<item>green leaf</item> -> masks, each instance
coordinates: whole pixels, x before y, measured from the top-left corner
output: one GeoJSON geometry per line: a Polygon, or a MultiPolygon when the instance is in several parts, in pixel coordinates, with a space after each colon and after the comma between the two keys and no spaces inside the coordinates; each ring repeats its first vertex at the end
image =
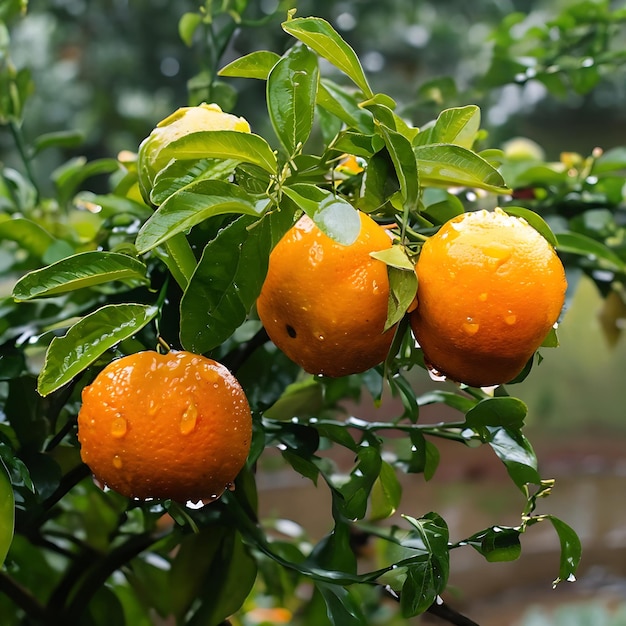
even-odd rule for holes
{"type": "Polygon", "coordinates": [[[319,228],[328,236],[342,245],[351,245],[358,237],[361,226],[360,218],[357,210],[349,203],[341,197],[336,195],[332,192],[311,184],[299,183],[283,189],[283,193],[287,196],[312,219],[319,228]]]}
{"type": "Polygon", "coordinates": [[[14,494],[9,474],[1,458],[0,460],[0,568],[3,564],[13,539],[14,527],[14,494]]]}
{"type": "Polygon", "coordinates": [[[77,157],[64,164],[53,172],[52,178],[57,187],[60,205],[68,202],[76,192],[81,184],[87,179],[94,176],[113,173],[120,169],[120,164],[116,159],[108,158],[89,161],[84,157],[77,157]]]}
{"type": "Polygon", "coordinates": [[[449,535],[447,526],[444,520],[437,513],[430,513],[419,519],[415,519],[409,516],[402,516],[410,523],[413,528],[407,539],[402,540],[402,545],[425,551],[425,555],[416,558],[407,567],[407,575],[400,594],[400,606],[403,617],[412,617],[422,613],[435,602],[436,598],[446,587],[449,574],[449,554],[448,541],[449,535]]]}
{"type": "MultiPolygon", "coordinates": [[[[243,542],[240,534],[233,529],[224,540],[216,556],[212,561],[208,576],[204,580],[199,596],[201,600],[201,604],[190,619],[184,622],[189,626],[205,626],[209,624],[221,624],[228,617],[240,609],[251,590],[257,576],[257,563],[243,542]]],[[[194,553],[197,560],[198,553],[194,553]]]]}
{"type": "Polygon", "coordinates": [[[388,269],[389,286],[390,290],[389,294],[387,316],[384,328],[385,331],[389,329],[402,319],[407,311],[414,301],[417,291],[418,283],[417,276],[413,268],[409,270],[405,269],[400,269],[390,266],[388,269]]]}
{"type": "Polygon", "coordinates": [[[541,479],[537,470],[537,459],[531,445],[521,432],[503,427],[487,427],[490,433],[488,442],[500,460],[504,463],[511,478],[520,490],[524,491],[527,484],[540,484],[541,479]]]}
{"type": "Polygon", "coordinates": [[[464,187],[478,188],[497,193],[508,193],[505,182],[498,170],[477,154],[463,147],[449,144],[434,144],[414,147],[421,184],[425,186],[464,187]]]}
{"type": "Polygon", "coordinates": [[[228,77],[251,78],[265,80],[267,79],[272,69],[281,58],[278,54],[268,51],[256,51],[235,60],[219,70],[218,75],[228,77]]]}
{"type": "Polygon", "coordinates": [[[553,587],[563,581],[572,582],[576,580],[575,575],[581,559],[582,551],[581,541],[575,531],[563,521],[556,517],[548,514],[547,518],[552,524],[558,535],[561,547],[559,574],[558,578],[553,582],[553,587]]]}
{"type": "Polygon", "coordinates": [[[265,205],[256,203],[254,198],[237,185],[228,182],[216,180],[200,180],[182,189],[167,199],[141,228],[137,236],[136,244],[139,254],[143,254],[166,241],[176,234],[185,232],[206,219],[219,215],[234,213],[251,215],[259,217],[263,212],[265,205]]]}
{"type": "Polygon", "coordinates": [[[156,175],[150,195],[150,200],[156,206],[160,206],[170,196],[193,183],[202,179],[210,179],[225,180],[232,175],[239,161],[231,159],[202,159],[198,161],[183,161],[173,160],[162,170],[156,175]]]}
{"type": "Polygon", "coordinates": [[[178,30],[181,40],[189,47],[191,47],[195,33],[198,27],[202,22],[202,16],[198,13],[187,12],[182,15],[178,24],[178,30]]]}
{"type": "Polygon", "coordinates": [[[467,411],[465,426],[478,430],[485,429],[485,427],[501,427],[518,430],[522,428],[528,411],[527,407],[523,401],[513,397],[493,397],[483,399],[467,411]]]}
{"type": "Polygon", "coordinates": [[[415,145],[434,144],[452,144],[471,149],[475,142],[480,126],[480,109],[474,105],[470,105],[463,107],[447,109],[441,112],[432,127],[420,131],[415,140],[415,145]]]}
{"type": "Polygon", "coordinates": [[[321,107],[329,112],[343,122],[350,128],[366,134],[370,134],[374,132],[374,125],[372,115],[365,109],[361,107],[358,100],[350,93],[343,88],[326,78],[322,78],[320,82],[317,97],[317,104],[321,107]]]}
{"type": "Polygon", "coordinates": [[[405,136],[384,126],[380,126],[379,128],[392,160],[400,186],[403,202],[403,208],[405,212],[412,212],[417,210],[419,204],[420,184],[423,184],[419,167],[420,166],[410,142],[405,136]]]}
{"type": "Polygon", "coordinates": [[[54,296],[71,291],[112,281],[139,280],[146,282],[146,265],[128,255],[111,252],[97,251],[88,251],[63,259],[44,268],[30,272],[22,277],[15,285],[13,291],[13,297],[18,301],[23,301],[35,298],[54,296]]]}
{"type": "Polygon", "coordinates": [[[231,130],[210,130],[191,133],[171,142],[159,152],[159,162],[168,163],[171,159],[184,160],[196,160],[208,158],[231,159],[259,166],[271,174],[275,173],[277,166],[276,156],[265,139],[255,134],[231,130]]]}
{"type": "Polygon", "coordinates": [[[81,144],[85,138],[83,132],[72,130],[67,131],[61,131],[46,133],[39,136],[33,141],[33,155],[39,154],[42,151],[49,148],[74,148],[81,144]]]}
{"type": "Polygon", "coordinates": [[[202,354],[221,344],[242,324],[257,298],[266,275],[271,242],[270,215],[259,221],[248,216],[242,216],[221,231],[205,248],[181,301],[181,342],[185,349],[202,354]]]}
{"type": "Polygon", "coordinates": [[[342,521],[337,521],[333,530],[318,542],[306,560],[306,565],[322,569],[340,571],[355,574],[357,573],[357,559],[352,545],[353,537],[351,530],[351,525],[342,521]]]}
{"type": "Polygon", "coordinates": [[[360,447],[357,453],[358,462],[351,472],[349,481],[337,488],[342,497],[336,503],[338,509],[343,516],[350,520],[362,519],[366,513],[368,500],[374,483],[380,472],[382,463],[380,452],[376,447],[369,445],[360,447]]]}
{"type": "Polygon", "coordinates": [[[460,544],[469,544],[479,552],[489,562],[503,562],[516,560],[521,554],[520,536],[521,532],[519,528],[495,526],[474,535],[460,544]]]}
{"type": "Polygon", "coordinates": [[[55,238],[37,223],[25,218],[14,217],[0,221],[0,239],[6,239],[14,241],[31,254],[39,258],[42,258],[50,246],[55,242],[55,238]]]}
{"type": "Polygon", "coordinates": [[[359,602],[354,598],[349,589],[339,585],[321,582],[316,582],[316,587],[320,592],[326,604],[328,617],[332,626],[362,626],[368,622],[363,613],[359,602]]]}
{"type": "Polygon", "coordinates": [[[372,97],[373,93],[368,83],[357,55],[354,51],[341,37],[327,21],[316,17],[290,19],[282,24],[283,30],[304,43],[348,76],[359,88],[366,98],[372,97]]]}
{"type": "Polygon", "coordinates": [[[507,206],[503,209],[507,214],[522,218],[525,220],[534,228],[554,247],[558,246],[558,242],[556,237],[548,225],[542,217],[532,210],[522,207],[516,207],[507,206]]]}
{"type": "Polygon", "coordinates": [[[66,384],[91,364],[107,350],[133,335],[150,322],[158,314],[158,308],[154,306],[135,304],[112,304],[104,306],[75,323],[64,336],[54,338],[50,344],[46,353],[45,361],[38,380],[38,390],[41,395],[45,396],[66,384]]]}
{"type": "Polygon", "coordinates": [[[618,255],[602,243],[582,234],[571,232],[567,232],[557,234],[557,251],[571,253],[587,257],[591,259],[618,271],[624,271],[625,265],[618,255]]]}
{"type": "Polygon", "coordinates": [[[395,513],[400,503],[402,492],[402,487],[398,479],[394,468],[388,463],[383,460],[380,473],[373,486],[371,494],[370,520],[380,520],[388,518],[395,513]]]}
{"type": "Polygon", "coordinates": [[[289,50],[272,69],[267,79],[267,105],[270,119],[276,134],[290,157],[294,156],[299,148],[306,142],[312,130],[319,77],[318,57],[305,46],[297,44],[289,50]]]}

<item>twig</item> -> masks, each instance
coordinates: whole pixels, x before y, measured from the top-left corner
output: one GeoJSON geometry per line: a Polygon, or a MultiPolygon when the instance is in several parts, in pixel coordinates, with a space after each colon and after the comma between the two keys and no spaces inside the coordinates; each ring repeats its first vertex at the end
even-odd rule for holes
{"type": "Polygon", "coordinates": [[[8,575],[6,572],[0,571],[0,592],[3,592],[32,619],[42,622],[46,619],[46,612],[45,608],[30,591],[22,586],[8,575]]]}

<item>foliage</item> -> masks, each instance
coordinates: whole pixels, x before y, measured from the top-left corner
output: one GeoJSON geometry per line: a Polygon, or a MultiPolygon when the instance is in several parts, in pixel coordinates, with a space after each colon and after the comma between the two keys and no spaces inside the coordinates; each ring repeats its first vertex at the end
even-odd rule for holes
{"type": "MultiPolygon", "coordinates": [[[[541,521],[552,524],[562,551],[555,582],[574,579],[581,554],[580,541],[564,520],[536,512],[537,500],[550,494],[554,482],[541,476],[532,446],[522,431],[528,408],[504,386],[491,390],[438,385],[417,396],[409,378],[428,374],[403,318],[416,293],[412,267],[422,242],[446,220],[462,211],[498,205],[525,218],[555,243],[564,260],[572,290],[581,271],[591,276],[603,294],[621,294],[625,265],[622,188],[626,148],[589,155],[563,154],[559,163],[546,162],[535,145],[488,149],[477,105],[448,107],[418,129],[400,115],[394,98],[374,90],[358,55],[326,20],[289,14],[281,27],[292,43],[283,54],[257,50],[224,66],[218,76],[209,69],[190,86],[191,100],[214,99],[228,110],[235,100],[229,80],[248,78],[265,85],[268,123],[266,135],[201,130],[167,146],[171,159],[156,177],[148,199],[139,192],[136,154],[124,152],[117,158],[73,158],[49,174],[54,193],[44,194],[33,166],[44,153],[76,141],[73,133],[47,134],[27,144],[21,124],[31,88],[28,70],[16,70],[2,47],[0,77],[10,98],[0,99],[0,119],[11,130],[23,167],[3,167],[0,180],[0,263],[12,294],[0,300],[0,394],[3,410],[0,426],[0,476],[0,555],[9,550],[0,577],[0,612],[8,624],[151,624],[153,615],[180,624],[248,624],[256,596],[299,614],[291,622],[305,625],[387,623],[430,611],[458,624],[461,617],[439,600],[447,587],[450,551],[473,548],[488,561],[514,560],[521,552],[520,536],[541,521]],[[242,383],[254,412],[255,428],[251,455],[232,492],[199,510],[169,501],[133,502],[93,484],[79,458],[75,429],[81,391],[111,359],[161,343],[208,354],[228,366],[242,383]],[[390,315],[401,322],[388,361],[363,375],[334,380],[304,375],[269,343],[253,310],[272,247],[303,211],[332,238],[349,242],[351,218],[357,208],[397,230],[400,240],[386,256],[393,287],[390,315]],[[438,438],[469,446],[487,445],[501,461],[522,498],[519,525],[488,527],[460,540],[450,540],[446,521],[437,512],[413,511],[402,499],[400,475],[417,473],[431,479],[439,464],[438,438]],[[286,535],[258,516],[256,473],[271,449],[279,450],[284,465],[330,493],[333,530],[312,546],[305,534],[286,535]],[[384,393],[401,399],[402,411],[379,423],[346,416],[342,400],[367,398],[367,391],[379,403],[384,393]],[[379,546],[380,562],[367,572],[356,562],[355,539],[360,532],[379,546]],[[459,413],[455,421],[430,424],[419,417],[425,405],[445,406],[459,413]],[[347,449],[355,461],[348,470],[332,462],[328,449],[347,449]],[[346,154],[356,155],[365,169],[355,173],[340,168],[346,154]],[[380,596],[397,599],[399,616],[381,612],[380,596]],[[310,588],[310,600],[298,604],[297,588],[310,588]],[[106,178],[107,191],[90,191],[90,184],[106,178]],[[392,443],[391,432],[408,444],[401,449],[392,443]]],[[[245,24],[246,0],[237,0],[186,12],[178,23],[182,41],[190,45],[201,31],[211,35],[214,68],[238,24],[245,24]]],[[[1,10],[3,40],[24,8],[21,2],[4,2],[1,10]]],[[[623,19],[605,3],[583,3],[597,7],[598,25],[623,19]]],[[[497,31],[498,55],[514,59],[516,43],[497,31]]],[[[621,60],[591,48],[596,68],[621,60]]],[[[564,49],[554,49],[550,63],[568,71],[564,49]]],[[[567,9],[558,20],[586,20],[590,14],[567,9]]],[[[590,88],[596,83],[576,79],[575,88],[590,88]]],[[[544,347],[557,344],[554,333],[544,347]]]]}

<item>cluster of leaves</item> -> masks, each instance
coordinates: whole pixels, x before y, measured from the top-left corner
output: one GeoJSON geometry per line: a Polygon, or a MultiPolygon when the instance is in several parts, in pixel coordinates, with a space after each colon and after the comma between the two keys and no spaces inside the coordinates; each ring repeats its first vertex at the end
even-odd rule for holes
{"type": "MultiPolygon", "coordinates": [[[[558,580],[572,580],[580,558],[580,543],[571,528],[557,517],[536,513],[537,499],[548,495],[553,484],[539,475],[535,453],[522,431],[527,408],[502,386],[493,392],[465,387],[416,395],[405,372],[425,366],[403,320],[416,288],[413,264],[422,241],[442,223],[479,202],[504,204],[507,211],[526,217],[567,256],[569,270],[586,271],[599,280],[611,271],[611,289],[623,274],[618,182],[623,161],[620,151],[561,166],[481,148],[480,111],[475,105],[448,109],[418,130],[397,114],[393,98],[373,91],[353,49],[323,19],[290,17],[282,27],[296,42],[281,56],[269,51],[256,52],[230,63],[220,74],[266,81],[267,111],[275,137],[229,131],[201,131],[179,138],[163,148],[164,167],[156,173],[148,198],[141,197],[136,155],[95,161],[73,160],[53,173],[55,198],[41,198],[31,179],[4,168],[0,188],[1,260],[13,293],[0,302],[0,394],[5,415],[0,423],[0,455],[8,469],[0,472],[0,557],[9,552],[0,575],[0,612],[18,625],[24,613],[41,622],[149,624],[149,609],[187,624],[217,624],[240,609],[252,589],[293,607],[296,587],[306,580],[314,590],[301,618],[303,624],[375,624],[372,594],[396,597],[403,617],[438,611],[448,580],[450,551],[470,546],[492,562],[519,557],[521,534],[540,521],[552,524],[562,547],[558,580]],[[234,490],[212,505],[196,510],[170,502],[134,503],[94,486],[79,458],[74,426],[82,389],[113,357],[155,347],[159,340],[221,360],[237,374],[255,413],[255,434],[248,464],[234,490]],[[391,287],[389,323],[401,322],[388,362],[364,375],[335,380],[305,376],[268,342],[253,311],[272,247],[303,211],[334,239],[350,244],[358,230],[357,208],[397,230],[397,244],[380,259],[388,263],[391,287]],[[494,526],[452,542],[445,520],[435,512],[393,518],[394,525],[378,523],[403,511],[400,473],[435,475],[439,460],[437,437],[471,446],[485,444],[502,462],[524,501],[519,526],[494,526]],[[276,449],[292,470],[330,490],[333,530],[313,547],[302,534],[289,539],[257,517],[258,500],[254,471],[266,449],[276,449]],[[337,405],[345,398],[359,399],[363,386],[378,400],[386,389],[402,400],[402,413],[382,423],[344,418],[337,405]],[[353,542],[357,530],[381,542],[385,559],[369,572],[358,569],[353,542]],[[458,421],[432,425],[419,420],[424,405],[448,406],[460,414],[458,421]],[[356,461],[346,474],[323,452],[333,445],[348,450],[356,461]],[[84,181],[103,173],[110,178],[110,194],[85,192],[84,181]],[[322,58],[350,81],[347,87],[322,76],[322,58]],[[363,171],[348,171],[340,166],[347,153],[361,160],[363,171]],[[407,445],[399,452],[384,435],[399,432],[407,445]],[[307,150],[316,134],[324,147],[317,153],[307,150]],[[595,193],[605,199],[601,209],[589,199],[595,193]]],[[[202,19],[187,15],[181,23],[182,38],[189,41],[202,19]]],[[[42,138],[39,149],[65,140],[63,136],[42,138]]]]}
{"type": "Polygon", "coordinates": [[[548,17],[544,22],[530,19],[526,14],[519,12],[512,13],[506,17],[492,35],[494,50],[490,66],[482,80],[483,86],[489,88],[512,83],[523,84],[531,80],[540,81],[552,93],[565,97],[573,89],[576,93],[585,94],[598,85],[603,73],[608,74],[624,64],[626,57],[623,49],[617,45],[626,17],[626,11],[622,8],[613,9],[609,0],[584,0],[570,5],[557,15],[548,17]]]}

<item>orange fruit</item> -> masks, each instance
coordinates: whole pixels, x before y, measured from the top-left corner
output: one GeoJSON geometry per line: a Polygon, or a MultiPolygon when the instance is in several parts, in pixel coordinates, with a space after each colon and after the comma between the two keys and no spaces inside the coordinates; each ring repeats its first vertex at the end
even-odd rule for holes
{"type": "Polygon", "coordinates": [[[389,294],[389,286],[386,263],[373,258],[370,253],[390,248],[393,243],[386,231],[367,215],[360,213],[361,227],[357,238],[351,245],[342,245],[323,233],[308,216],[303,216],[277,244],[270,255],[268,272],[257,303],[258,314],[270,338],[280,350],[309,373],[337,377],[364,371],[382,362],[388,353],[394,334],[393,328],[384,332],[389,294]]]}
{"type": "Polygon", "coordinates": [[[167,149],[171,143],[193,133],[202,131],[229,130],[250,133],[251,129],[246,119],[225,112],[216,104],[209,104],[203,103],[197,106],[180,108],[158,123],[156,127],[140,145],[138,155],[138,173],[141,192],[147,202],[156,176],[176,155],[167,149]]]}
{"type": "Polygon", "coordinates": [[[166,354],[145,351],[120,358],[109,364],[82,393],[82,404],[78,417],[78,436],[81,446],[81,457],[101,483],[128,497],[143,499],[158,498],[179,501],[215,500],[232,483],[244,464],[250,449],[252,432],[251,412],[245,395],[236,378],[222,365],[208,358],[182,351],[172,351],[166,354]]]}
{"type": "Polygon", "coordinates": [[[507,214],[499,208],[491,212],[484,210],[466,213],[450,220],[424,244],[416,265],[418,280],[417,307],[410,317],[413,333],[423,352],[425,360],[434,370],[455,381],[474,386],[490,386],[508,382],[517,376],[540,345],[557,320],[564,303],[566,280],[564,269],[554,249],[544,237],[524,220],[507,214]]]}

